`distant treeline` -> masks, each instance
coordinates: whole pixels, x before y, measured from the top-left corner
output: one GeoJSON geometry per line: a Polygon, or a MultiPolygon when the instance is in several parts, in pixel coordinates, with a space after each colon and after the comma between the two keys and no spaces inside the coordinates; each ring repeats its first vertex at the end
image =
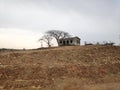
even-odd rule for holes
{"type": "Polygon", "coordinates": [[[84,45],[110,45],[112,46],[116,43],[109,41],[111,42],[103,41],[102,43],[98,42],[94,43],[88,42],[85,41],[84,45]]]}

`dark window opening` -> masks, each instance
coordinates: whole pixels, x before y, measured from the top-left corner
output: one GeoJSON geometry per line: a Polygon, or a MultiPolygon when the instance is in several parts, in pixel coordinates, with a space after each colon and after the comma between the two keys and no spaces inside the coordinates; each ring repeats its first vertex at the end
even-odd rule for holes
{"type": "Polygon", "coordinates": [[[59,42],[62,43],[62,41],[59,42]]]}
{"type": "Polygon", "coordinates": [[[74,43],[72,42],[74,41],[70,40],[71,43],[74,43]]]}
{"type": "Polygon", "coordinates": [[[80,42],[78,39],[77,41],[78,45],[80,42]]]}
{"type": "Polygon", "coordinates": [[[63,45],[65,45],[65,41],[63,41],[63,45]]]}
{"type": "Polygon", "coordinates": [[[67,39],[67,44],[69,44],[69,41],[67,39]]]}

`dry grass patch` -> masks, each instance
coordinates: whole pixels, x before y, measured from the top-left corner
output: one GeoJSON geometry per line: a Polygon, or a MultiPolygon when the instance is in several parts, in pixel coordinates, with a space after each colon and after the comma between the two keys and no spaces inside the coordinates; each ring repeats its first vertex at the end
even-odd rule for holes
{"type": "Polygon", "coordinates": [[[65,90],[117,90],[119,89],[120,79],[120,47],[116,46],[73,46],[69,47],[64,47],[47,49],[39,50],[33,50],[5,52],[1,52],[0,55],[0,84],[1,88],[0,89],[13,90],[65,90]]]}

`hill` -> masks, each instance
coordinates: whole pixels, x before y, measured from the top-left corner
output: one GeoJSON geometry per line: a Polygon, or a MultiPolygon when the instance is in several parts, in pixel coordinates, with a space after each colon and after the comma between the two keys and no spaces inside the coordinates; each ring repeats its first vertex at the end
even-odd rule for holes
{"type": "Polygon", "coordinates": [[[118,46],[70,46],[68,47],[63,47],[46,49],[36,50],[13,51],[3,52],[0,53],[0,90],[10,90],[8,89],[15,90],[66,90],[120,90],[120,47],[118,46]]]}

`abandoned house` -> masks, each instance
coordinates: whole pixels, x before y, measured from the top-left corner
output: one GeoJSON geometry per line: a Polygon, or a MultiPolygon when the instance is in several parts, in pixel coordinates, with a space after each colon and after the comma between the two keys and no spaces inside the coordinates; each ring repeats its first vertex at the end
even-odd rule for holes
{"type": "Polygon", "coordinates": [[[59,45],[62,46],[71,46],[74,45],[72,46],[76,45],[80,45],[80,40],[82,40],[78,37],[72,37],[70,38],[63,38],[59,40],[59,45]]]}

